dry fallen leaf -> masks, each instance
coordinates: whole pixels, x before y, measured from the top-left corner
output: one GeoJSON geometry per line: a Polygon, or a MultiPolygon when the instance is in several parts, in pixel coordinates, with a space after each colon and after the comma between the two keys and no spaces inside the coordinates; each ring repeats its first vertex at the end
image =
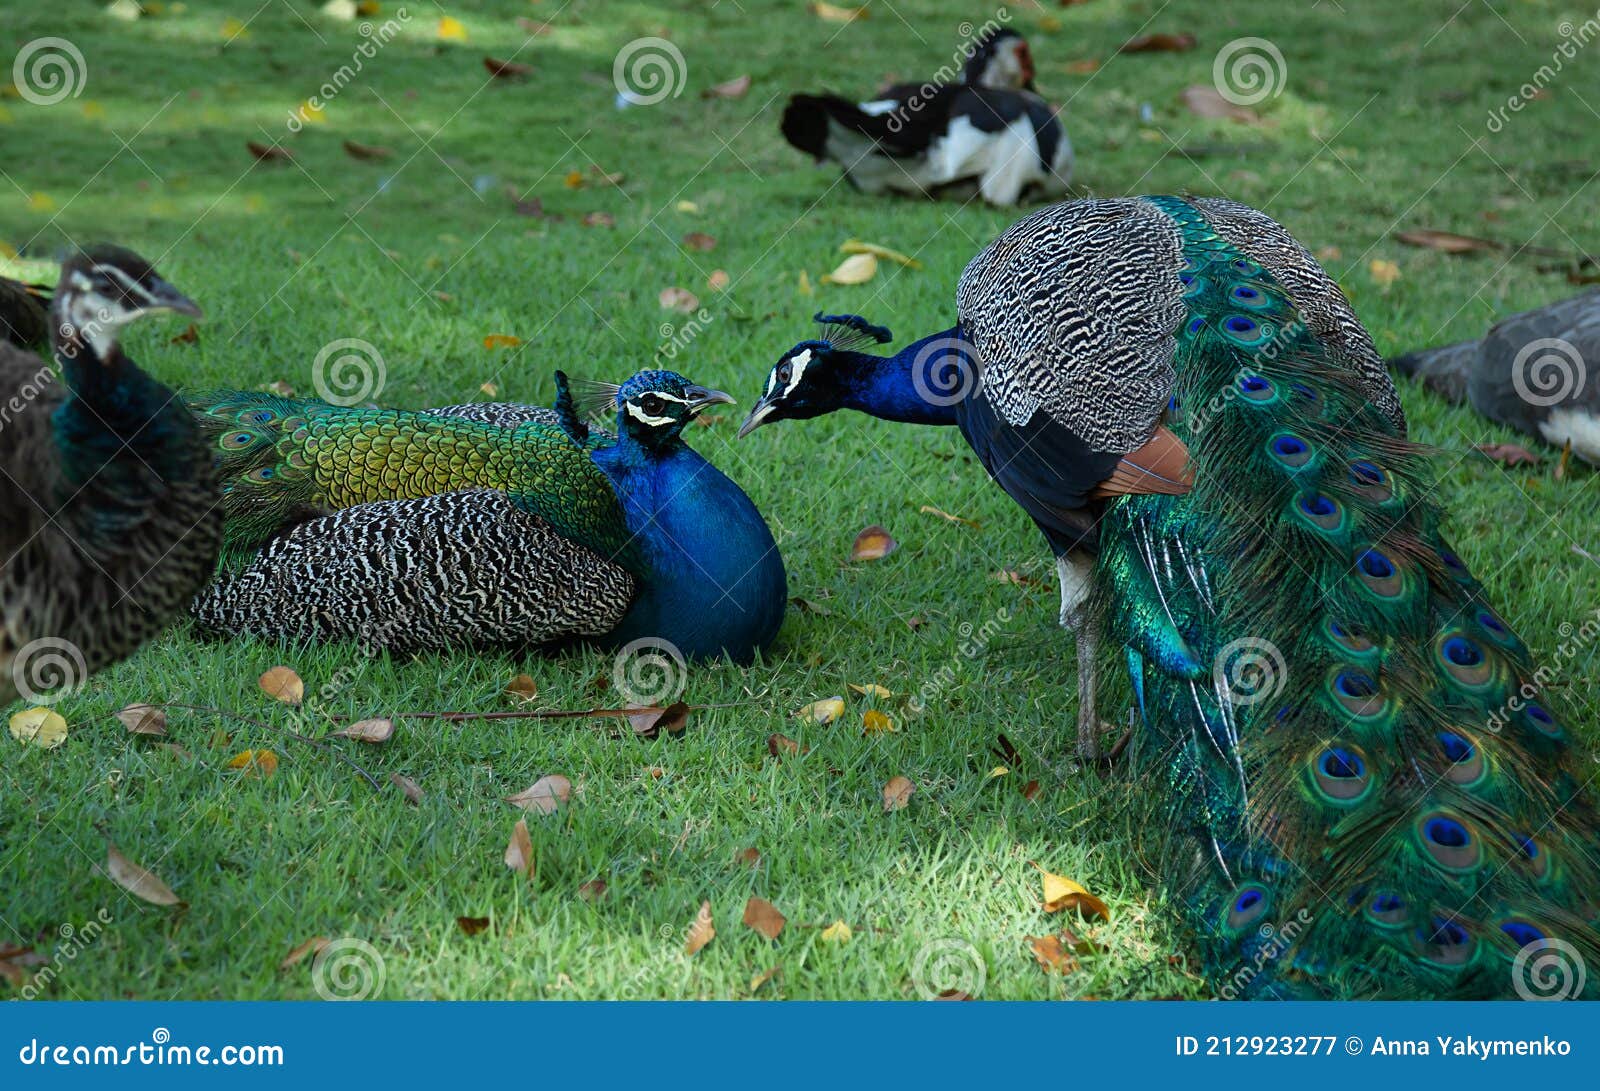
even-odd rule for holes
{"type": "Polygon", "coordinates": [[[290,969],[302,961],[309,955],[317,955],[332,942],[328,937],[319,935],[311,938],[293,948],[279,964],[280,971],[290,969]]]}
{"type": "Polygon", "coordinates": [[[885,687],[874,683],[860,684],[848,683],[847,688],[858,695],[865,697],[872,697],[882,700],[888,700],[893,698],[894,694],[885,687]]]}
{"type": "Polygon", "coordinates": [[[594,879],[580,885],[577,892],[580,898],[587,900],[598,900],[604,897],[608,888],[607,882],[602,879],[594,879]]]}
{"type": "Polygon", "coordinates": [[[898,547],[897,541],[881,525],[871,525],[861,531],[857,536],[852,546],[850,559],[857,562],[881,559],[894,552],[898,547]]]}
{"type": "Polygon", "coordinates": [[[710,290],[717,291],[724,291],[731,282],[731,276],[724,270],[719,268],[712,271],[707,278],[707,285],[710,290]]]}
{"type": "Polygon", "coordinates": [[[400,789],[409,803],[418,806],[424,797],[424,793],[416,781],[398,772],[390,774],[390,782],[400,789]]]}
{"type": "Polygon", "coordinates": [[[1488,239],[1429,229],[1416,229],[1395,233],[1395,239],[1405,244],[1452,254],[1498,251],[1505,249],[1502,244],[1488,239]]]}
{"type": "Polygon", "coordinates": [[[684,731],[691,708],[686,702],[678,701],[663,709],[657,706],[645,706],[636,711],[629,711],[627,717],[635,734],[641,738],[652,739],[663,731],[672,736],[680,735],[684,731]]]}
{"type": "Polygon", "coordinates": [[[265,749],[247,749],[235,755],[227,764],[228,769],[240,772],[242,777],[263,779],[271,777],[277,771],[279,758],[274,751],[265,749]]]}
{"type": "Polygon", "coordinates": [[[750,89],[752,82],[752,77],[746,74],[715,85],[703,91],[700,97],[707,98],[714,98],[737,99],[743,97],[750,89]]]}
{"type": "Polygon", "coordinates": [[[826,21],[845,23],[868,18],[869,12],[867,6],[848,8],[819,0],[810,4],[810,10],[818,17],[826,21]]]}
{"type": "Polygon", "coordinates": [[[869,709],[863,712],[863,734],[867,735],[893,732],[897,730],[891,718],[886,714],[876,709],[869,709]]]}
{"type": "Polygon", "coordinates": [[[1038,580],[1027,574],[1014,569],[1002,569],[992,574],[992,578],[997,582],[1007,583],[1020,587],[1029,587],[1037,584],[1038,580]]]}
{"type": "Polygon", "coordinates": [[[1107,921],[1111,920],[1109,910],[1105,903],[1074,880],[1048,872],[1036,863],[1035,867],[1041,872],[1043,889],[1043,907],[1047,913],[1054,913],[1067,908],[1075,909],[1084,916],[1097,916],[1107,921]]]}
{"type": "Polygon", "coordinates": [[[1373,259],[1369,264],[1369,274],[1374,282],[1385,290],[1401,277],[1399,266],[1395,262],[1384,259],[1373,259]]]}
{"type": "Polygon", "coordinates": [[[852,238],[841,245],[841,251],[850,254],[869,254],[878,259],[891,261],[910,268],[922,269],[921,262],[899,251],[876,244],[852,238]]]}
{"type": "Polygon", "coordinates": [[[1087,75],[1098,71],[1102,62],[1094,58],[1083,58],[1066,63],[1065,69],[1069,74],[1082,75],[1087,75]]]}
{"type": "Polygon", "coordinates": [[[974,520],[952,514],[934,506],[925,504],[919,507],[919,512],[934,515],[953,523],[961,524],[976,529],[980,528],[980,523],[974,520]]]}
{"type": "Polygon", "coordinates": [[[1040,783],[1036,780],[1031,780],[1021,788],[1021,793],[1025,799],[1031,801],[1039,794],[1040,788],[1040,783]]]}
{"type": "Polygon", "coordinates": [[[485,56],[482,63],[493,79],[519,79],[524,78],[532,74],[534,70],[532,66],[522,63],[499,59],[489,56],[485,56]]]}
{"type": "Polygon", "coordinates": [[[749,992],[755,992],[770,981],[777,975],[781,973],[781,966],[775,965],[752,977],[749,984],[749,992]]]}
{"type": "Polygon", "coordinates": [[[1256,111],[1229,101],[1210,85],[1193,85],[1185,89],[1181,97],[1186,107],[1196,116],[1214,119],[1225,119],[1247,124],[1258,124],[1262,120],[1256,111]]]}
{"type": "Polygon", "coordinates": [[[809,276],[805,270],[801,270],[798,276],[797,285],[797,290],[800,295],[808,297],[812,296],[814,292],[809,276]]]}
{"type": "Polygon", "coordinates": [[[685,952],[692,956],[702,949],[713,939],[716,934],[712,917],[711,903],[707,900],[702,903],[686,934],[685,952]]]}
{"type": "Polygon", "coordinates": [[[795,755],[799,753],[799,744],[794,740],[784,735],[775,733],[767,739],[767,748],[770,755],[776,757],[787,755],[795,755]]]}
{"type": "Polygon", "coordinates": [[[490,917],[456,916],[456,922],[459,929],[466,935],[470,937],[478,935],[487,929],[490,923],[490,917]]]}
{"type": "Polygon", "coordinates": [[[806,722],[822,725],[833,721],[843,714],[845,703],[842,697],[837,696],[812,702],[793,713],[794,717],[806,722]]]}
{"type": "Polygon", "coordinates": [[[1476,444],[1474,449],[1493,461],[1509,467],[1520,465],[1533,465],[1541,461],[1539,457],[1524,447],[1511,443],[1476,444]]]}
{"type": "Polygon", "coordinates": [[[148,704],[137,703],[128,705],[116,713],[117,717],[131,734],[155,736],[166,736],[167,717],[165,710],[148,704]]]}
{"type": "Polygon", "coordinates": [[[682,239],[684,246],[692,251],[708,252],[714,249],[717,243],[715,237],[705,232],[693,231],[685,234],[682,239]]]}
{"type": "Polygon", "coordinates": [[[571,784],[567,777],[557,774],[543,776],[523,792],[509,797],[504,797],[504,801],[530,811],[546,814],[553,813],[570,798],[571,784]]]}
{"type": "Polygon", "coordinates": [[[44,707],[36,707],[17,712],[9,718],[10,734],[21,743],[30,743],[44,749],[53,749],[61,745],[68,736],[68,725],[64,718],[52,710],[44,707]]]}
{"type": "Polygon", "coordinates": [[[294,157],[288,148],[276,144],[265,144],[255,141],[247,141],[247,148],[258,162],[290,162],[294,157]]]}
{"type": "Polygon", "coordinates": [[[842,944],[850,942],[854,932],[846,922],[841,919],[835,921],[820,933],[819,937],[822,941],[842,944]]]}
{"type": "Polygon", "coordinates": [[[521,338],[514,335],[504,334],[490,334],[483,337],[482,342],[484,348],[491,350],[518,346],[523,343],[521,338]]]}
{"type": "Polygon", "coordinates": [[[1060,937],[1052,935],[1033,937],[1026,937],[1032,951],[1041,968],[1048,973],[1052,972],[1065,975],[1076,969],[1078,964],[1072,952],[1063,946],[1060,937]]]}
{"type": "Polygon", "coordinates": [[[1130,39],[1119,48],[1119,52],[1126,53],[1157,52],[1186,52],[1196,45],[1195,35],[1188,33],[1162,33],[1158,32],[1140,36],[1130,39]]]}
{"type": "Polygon", "coordinates": [[[387,742],[393,735],[395,728],[394,722],[387,718],[371,718],[356,722],[332,734],[336,737],[341,737],[371,744],[381,744],[387,742]]]}
{"type": "Polygon", "coordinates": [[[699,306],[699,300],[693,293],[683,287],[672,286],[662,290],[659,294],[658,300],[661,307],[686,314],[694,312],[699,306]]]}
{"type": "Polygon", "coordinates": [[[534,873],[534,859],[530,833],[525,820],[519,819],[514,829],[503,855],[505,865],[518,874],[531,879],[534,873]]]}
{"type": "Polygon", "coordinates": [[[741,864],[753,869],[759,865],[761,857],[760,852],[753,846],[735,852],[734,863],[741,864]]]}
{"type": "Polygon", "coordinates": [[[507,684],[505,692],[510,695],[524,702],[531,701],[537,697],[538,693],[537,683],[531,676],[525,673],[519,673],[507,684]]]}
{"type": "Polygon", "coordinates": [[[270,697],[283,703],[294,706],[300,705],[304,698],[304,684],[300,677],[289,667],[280,665],[271,668],[262,674],[258,680],[259,688],[270,697]]]}
{"type": "Polygon", "coordinates": [[[189,323],[183,331],[169,339],[168,344],[198,344],[199,336],[198,327],[193,323],[189,323]]]}
{"type": "Polygon", "coordinates": [[[601,209],[584,214],[580,221],[583,226],[590,227],[600,227],[607,228],[614,227],[616,222],[614,215],[601,209]]]}
{"type": "Polygon", "coordinates": [[[887,813],[904,809],[909,803],[911,797],[915,790],[913,782],[901,775],[897,775],[889,780],[882,788],[883,810],[887,813]]]}
{"type": "Polygon", "coordinates": [[[108,853],[106,872],[111,879],[128,892],[151,904],[167,906],[181,906],[185,905],[162,880],[153,873],[125,857],[116,846],[107,841],[108,853]]]}
{"type": "Polygon", "coordinates": [[[359,161],[382,161],[392,158],[394,151],[386,146],[370,145],[347,140],[342,143],[343,149],[350,157],[359,161]]]}
{"type": "Polygon", "coordinates": [[[859,253],[846,258],[833,272],[824,275],[821,279],[824,284],[852,285],[864,283],[874,277],[878,268],[878,257],[871,253],[859,253]]]}
{"type": "Polygon", "coordinates": [[[761,934],[770,940],[776,940],[786,924],[785,916],[768,901],[751,895],[744,910],[743,923],[761,934]]]}

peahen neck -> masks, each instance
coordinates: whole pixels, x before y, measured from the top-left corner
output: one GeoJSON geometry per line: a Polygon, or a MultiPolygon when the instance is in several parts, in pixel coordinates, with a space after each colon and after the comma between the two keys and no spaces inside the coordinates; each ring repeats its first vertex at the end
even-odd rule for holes
{"type": "Polygon", "coordinates": [[[63,338],[54,348],[68,395],[52,417],[66,481],[75,486],[93,485],[101,494],[147,496],[148,486],[129,490],[122,487],[133,478],[147,479],[152,473],[162,481],[174,481],[189,471],[195,432],[191,419],[171,390],[144,373],[114,342],[97,352],[79,339],[63,338]]]}
{"type": "Polygon", "coordinates": [[[678,438],[647,448],[623,429],[616,443],[593,452],[592,459],[612,481],[639,557],[640,590],[622,623],[606,638],[617,646],[646,638],[670,642],[686,659],[713,657],[728,651],[735,659],[748,660],[754,649],[767,647],[780,627],[788,598],[783,562],[764,519],[740,488],[678,438]]]}
{"type": "Polygon", "coordinates": [[[955,355],[950,347],[939,342],[961,343],[958,327],[932,334],[887,357],[852,351],[834,352],[839,408],[853,409],[882,420],[911,424],[956,425],[956,399],[944,396],[958,390],[966,357],[955,355]]]}

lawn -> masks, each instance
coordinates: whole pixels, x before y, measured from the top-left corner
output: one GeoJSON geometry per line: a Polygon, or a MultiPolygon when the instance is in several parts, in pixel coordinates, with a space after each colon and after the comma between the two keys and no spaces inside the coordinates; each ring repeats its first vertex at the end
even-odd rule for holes
{"type": "MultiPolygon", "coordinates": [[[[318,996],[309,959],[280,970],[290,949],[317,935],[369,944],[384,998],[901,998],[953,987],[994,999],[1202,997],[1137,845],[1160,803],[1120,772],[1079,768],[1070,758],[1074,701],[1072,645],[1055,629],[1056,591],[1038,534],[976,466],[955,430],[915,430],[843,415],[735,436],[737,408],[690,440],[746,489],[773,525],[797,597],[776,647],[756,668],[693,667],[684,698],[702,705],[681,739],[640,740],[616,720],[403,721],[388,744],[308,746],[283,734],[329,731],[334,718],[518,707],[502,690],[525,670],[551,709],[616,703],[610,656],[368,658],[355,648],[199,643],[181,627],[59,703],[69,741],[49,752],[0,740],[0,943],[64,950],[38,995],[57,998],[304,998],[318,996]],[[1067,975],[1042,973],[1026,940],[1062,927],[1041,911],[1037,865],[1081,881],[1110,905],[1110,922],[1072,923],[1103,947],[1067,975]],[[501,859],[520,813],[501,800],[549,773],[570,777],[575,795],[556,815],[527,815],[537,875],[514,876],[501,859]],[[168,883],[188,908],[164,910],[134,898],[105,877],[106,838],[168,883]],[[136,700],[226,708],[260,723],[174,710],[168,746],[128,734],[112,713],[136,700]],[[298,670],[314,698],[298,713],[263,696],[255,679],[275,663],[298,670]],[[878,522],[901,543],[884,561],[850,564],[852,537],[878,522]],[[774,943],[740,923],[748,897],[768,899],[790,922],[774,943]],[[838,723],[806,727],[789,713],[835,693],[849,698],[838,723]],[[271,777],[243,777],[226,766],[246,748],[272,749],[282,762],[271,777]],[[702,901],[711,902],[717,937],[691,957],[684,936],[702,901]],[[909,807],[885,814],[880,789],[897,774],[916,784],[909,807]],[[919,716],[905,701],[936,677],[949,678],[919,716]],[[862,711],[876,706],[898,730],[862,735],[862,711]],[[410,776],[425,794],[414,807],[388,777],[410,776]],[[799,755],[769,756],[772,733],[797,739],[799,755]],[[848,684],[880,683],[899,697],[851,695],[848,684]],[[358,762],[384,785],[376,792],[336,755],[358,762]],[[470,936],[457,917],[491,918],[470,936]]],[[[313,387],[312,363],[329,341],[360,337],[382,353],[381,403],[412,408],[488,397],[547,402],[554,368],[616,381],[661,361],[750,404],[771,364],[821,309],[861,313],[906,338],[946,327],[962,265],[1015,216],[985,207],[866,199],[785,146],[776,126],[787,93],[824,86],[865,93],[884,77],[919,78],[948,62],[967,23],[995,13],[946,0],[870,0],[870,18],[846,25],[817,18],[802,1],[416,0],[366,18],[404,23],[330,98],[319,90],[370,38],[306,0],[191,1],[123,22],[90,3],[5,6],[6,53],[44,35],[66,37],[85,59],[82,93],[51,106],[0,97],[0,238],[28,259],[48,259],[70,242],[111,239],[137,247],[208,311],[196,340],[173,343],[180,326],[153,321],[130,336],[129,352],[169,384],[313,387]],[[682,94],[620,110],[611,70],[619,49],[640,36],[668,36],[684,57],[682,94]],[[860,286],[821,284],[850,237],[913,254],[860,286]],[[662,308],[660,292],[676,285],[699,296],[704,319],[662,308]],[[521,78],[490,79],[485,55],[530,66],[521,78]],[[745,96],[702,98],[708,87],[749,74],[745,96]],[[248,142],[288,147],[293,160],[254,162],[248,142]],[[315,94],[325,107],[290,133],[288,118],[315,94]],[[357,160],[344,141],[391,153],[357,160]]],[[[1098,0],[1067,7],[1018,0],[1008,14],[1033,43],[1043,93],[1064,105],[1082,193],[1215,192],[1267,209],[1323,257],[1385,351],[1478,334],[1495,318],[1575,290],[1540,258],[1409,249],[1392,232],[1422,226],[1569,251],[1600,250],[1593,209],[1595,111],[1573,69],[1492,132],[1487,118],[1551,59],[1570,8],[1554,0],[1246,5],[1098,0]],[[1269,39],[1286,59],[1282,93],[1259,104],[1260,123],[1197,119],[1180,99],[1184,87],[1210,84],[1217,50],[1245,35],[1269,39]],[[1195,34],[1190,52],[1117,54],[1121,42],[1149,31],[1195,34]]],[[[1595,474],[1493,464],[1471,448],[1513,437],[1408,385],[1403,392],[1415,437],[1432,444],[1457,546],[1533,648],[1546,652],[1594,610],[1595,474]]],[[[1126,715],[1121,677],[1102,692],[1108,712],[1126,715]]],[[[1577,690],[1571,718],[1594,724],[1592,693],[1577,690]]]]}

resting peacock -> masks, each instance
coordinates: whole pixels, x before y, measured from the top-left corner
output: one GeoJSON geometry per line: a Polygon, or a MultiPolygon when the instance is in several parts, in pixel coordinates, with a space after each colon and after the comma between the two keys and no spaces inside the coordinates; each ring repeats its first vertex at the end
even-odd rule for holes
{"type": "Polygon", "coordinates": [[[621,385],[597,384],[616,410],[617,435],[588,430],[559,372],[556,410],[511,405],[463,406],[427,413],[347,408],[237,391],[212,392],[190,400],[223,466],[229,564],[194,603],[193,613],[205,631],[307,640],[349,639],[398,650],[541,645],[588,637],[613,647],[641,639],[669,643],[684,657],[728,656],[745,662],[775,638],[786,604],[786,578],[780,554],[763,519],[741,489],[682,441],[681,431],[704,407],[732,400],[670,372],[645,370],[621,385]]]}
{"type": "Polygon", "coordinates": [[[90,673],[124,658],[173,618],[210,574],[222,533],[217,481],[209,452],[173,392],[143,372],[119,345],[120,329],[146,314],[167,310],[197,317],[199,309],[133,252],[102,245],[72,256],[63,265],[49,320],[49,336],[61,374],[41,357],[0,339],[0,571],[0,706],[21,694],[31,699],[80,683],[90,673]]]}
{"type": "MultiPolygon", "coordinates": [[[[1404,440],[1399,405],[1370,341],[1341,294],[1302,246],[1265,215],[1229,201],[1162,197],[1074,202],[1050,207],[1017,223],[968,265],[958,288],[959,325],[885,359],[857,352],[834,336],[800,343],[780,360],[745,426],[851,407],[888,419],[957,424],[997,480],[1041,526],[1058,552],[1097,546],[1097,564],[1063,568],[1068,581],[1096,589],[1098,627],[1125,650],[1142,727],[1134,752],[1141,773],[1161,787],[1172,813],[1152,842],[1172,897],[1199,938],[1206,976],[1223,997],[1474,997],[1515,995],[1532,959],[1600,959],[1600,842],[1588,771],[1524,647],[1443,537],[1421,454],[1404,440]]],[[[849,318],[853,334],[886,342],[888,331],[849,318]]]]}
{"type": "Polygon", "coordinates": [[[7,342],[18,348],[42,351],[50,346],[49,293],[43,286],[0,277],[0,342],[7,342]]]}

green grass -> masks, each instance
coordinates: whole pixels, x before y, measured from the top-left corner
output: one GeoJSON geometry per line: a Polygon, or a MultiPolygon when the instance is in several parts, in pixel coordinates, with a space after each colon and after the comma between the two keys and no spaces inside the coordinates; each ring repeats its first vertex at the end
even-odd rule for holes
{"type": "MultiPolygon", "coordinates": [[[[696,667],[686,697],[722,707],[695,715],[683,740],[638,741],[609,721],[405,722],[387,747],[335,744],[380,777],[401,771],[428,793],[415,809],[391,786],[375,794],[340,761],[277,734],[295,719],[255,689],[261,670],[289,662],[313,689],[350,679],[322,708],[341,716],[509,707],[501,687],[527,669],[554,708],[608,703],[609,656],[364,658],[354,649],[201,644],[179,629],[61,703],[71,739],[50,753],[0,740],[0,942],[37,945],[105,910],[113,922],[43,990],[50,997],[288,998],[314,996],[308,964],[280,973],[282,956],[311,935],[360,937],[382,953],[386,997],[745,997],[756,974],[782,968],[755,996],[907,998],[919,949],[941,938],[970,942],[986,964],[985,998],[1199,996],[1133,837],[1158,805],[1118,775],[1079,770],[1071,761],[1072,647],[1056,630],[1053,584],[1019,588],[990,578],[1003,567],[1049,575],[1036,533],[975,465],[954,430],[911,430],[847,416],[768,428],[737,444],[732,413],[692,442],[743,485],[774,525],[797,593],[831,612],[790,615],[772,656],[758,668],[696,667]],[[1040,973],[1023,937],[1051,932],[1030,860],[1083,881],[1112,905],[1112,922],[1089,929],[1107,949],[1064,978],[1040,973]],[[842,724],[798,729],[787,713],[858,681],[909,694],[948,665],[957,679],[920,718],[889,701],[899,732],[862,738],[857,700],[842,724]],[[555,817],[529,817],[538,877],[520,882],[500,862],[518,813],[499,800],[549,772],[572,778],[576,801],[555,817]],[[110,713],[139,700],[217,705],[271,722],[272,730],[175,711],[170,728],[185,757],[128,736],[110,713]],[[106,880],[101,830],[190,903],[178,914],[141,904],[106,880]],[[851,537],[873,521],[889,527],[902,548],[877,564],[846,564],[851,537]],[[792,923],[774,944],[739,923],[747,896],[770,899],[792,923]],[[284,762],[271,779],[239,779],[224,767],[244,747],[274,747],[284,762]],[[703,898],[714,906],[717,940],[690,959],[681,938],[703,898]],[[882,814],[880,786],[899,773],[918,785],[908,810],[882,814]],[[781,730],[810,748],[801,758],[769,759],[766,736],[781,730]],[[1006,776],[991,777],[1002,731],[1023,755],[1006,776]],[[856,930],[848,945],[822,943],[819,927],[840,918],[856,930]],[[960,646],[1004,611],[993,640],[975,657],[960,646]],[[925,504],[980,521],[976,531],[918,511],[925,504]],[[484,935],[462,935],[457,915],[494,917],[484,935]],[[598,903],[579,899],[578,885],[601,877],[610,888],[598,903]],[[747,845],[763,854],[753,870],[731,861],[747,845]]],[[[71,240],[113,238],[144,250],[209,312],[196,345],[170,344],[171,325],[134,332],[129,351],[164,380],[191,386],[285,382],[307,393],[318,349],[338,337],[366,338],[388,363],[384,403],[410,407],[472,399],[492,380],[506,399],[548,401],[555,367],[614,380],[652,362],[663,343],[662,287],[696,290],[712,318],[672,366],[748,400],[817,307],[860,312],[907,337],[947,326],[959,269],[1013,217],[990,208],[865,199],[803,161],[776,134],[784,95],[823,85],[865,91],[886,74],[915,77],[947,62],[961,23],[989,13],[951,0],[871,4],[873,17],[845,28],[815,19],[799,0],[454,2],[467,42],[436,40],[437,8],[412,0],[410,23],[301,134],[286,138],[284,121],[364,40],[301,0],[231,4],[246,33],[228,39],[222,11],[196,3],[127,25],[86,4],[8,8],[7,48],[47,34],[71,38],[89,66],[83,96],[49,108],[1,98],[0,238],[43,258],[71,240]],[[687,58],[685,93],[654,106],[615,110],[610,66],[623,42],[667,31],[687,58]],[[803,296],[853,236],[912,252],[924,266],[803,296]],[[287,139],[294,164],[252,167],[245,141],[287,139]],[[485,53],[533,65],[527,81],[486,83],[485,53]],[[747,98],[701,100],[704,87],[750,72],[747,98]],[[622,187],[567,188],[565,175],[625,171],[622,187]],[[354,162],[341,140],[392,147],[390,162],[354,162]],[[538,197],[560,220],[515,215],[512,198],[538,197]],[[529,42],[515,17],[553,20],[558,30],[529,42]],[[679,245],[689,230],[718,238],[710,254],[679,245]],[[485,350],[484,336],[519,336],[517,348],[485,350]],[[733,278],[726,293],[705,288],[718,267],[733,278]],[[615,216],[614,228],[581,226],[597,210],[615,216]]],[[[1574,250],[1595,248],[1588,86],[1564,77],[1495,135],[1484,122],[1557,45],[1558,2],[1258,5],[1235,17],[1211,3],[1098,0],[1080,7],[1010,5],[1034,44],[1043,90],[1065,107],[1084,193],[1219,192],[1267,209],[1323,254],[1385,351],[1479,333],[1496,317],[1573,290],[1530,258],[1454,257],[1400,247],[1390,232],[1420,225],[1574,250]],[[1259,127],[1195,120],[1177,98],[1185,85],[1209,83],[1216,50],[1246,34],[1272,39],[1287,58],[1287,84],[1259,127]],[[1115,56],[1119,42],[1144,30],[1195,32],[1192,53],[1115,56]],[[1385,290],[1368,272],[1373,259],[1397,262],[1401,277],[1385,290]],[[1092,76],[1067,67],[1088,57],[1106,61],[1092,76]]],[[[1469,449],[1510,435],[1407,387],[1413,434],[1444,449],[1437,463],[1458,546],[1534,648],[1548,650],[1590,610],[1595,569],[1584,557],[1600,506],[1590,471],[1502,470],[1469,449]]],[[[1591,694],[1570,695],[1592,724],[1591,694]]]]}

